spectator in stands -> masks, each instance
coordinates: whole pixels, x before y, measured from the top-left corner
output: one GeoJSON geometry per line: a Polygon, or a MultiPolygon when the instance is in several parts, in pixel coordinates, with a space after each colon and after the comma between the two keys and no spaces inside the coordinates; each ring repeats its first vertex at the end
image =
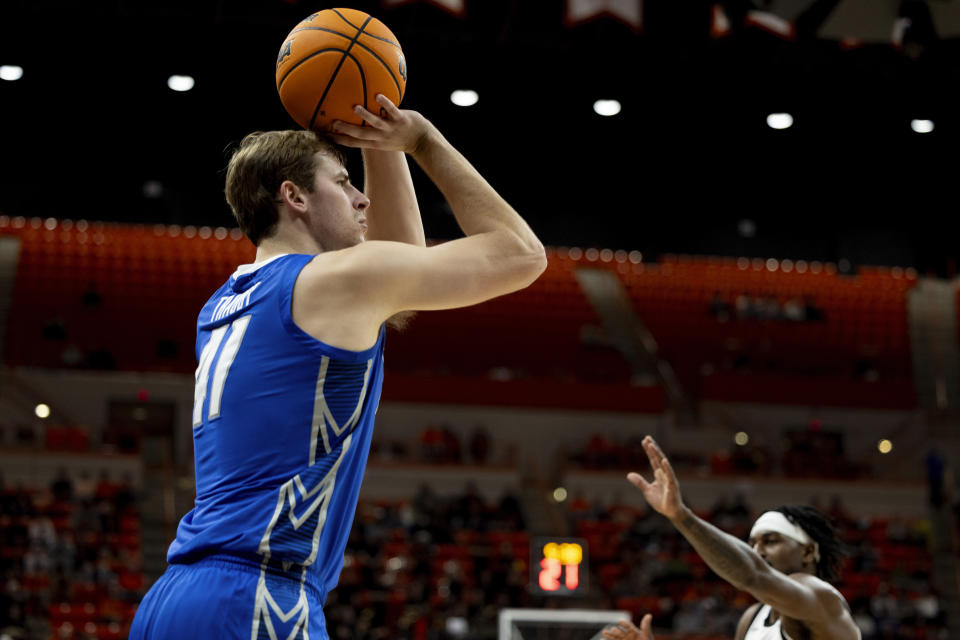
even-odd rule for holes
{"type": "Polygon", "coordinates": [[[487,512],[484,503],[479,494],[475,483],[468,481],[465,493],[453,503],[449,516],[450,523],[457,528],[476,531],[485,530],[487,526],[487,512]]]}
{"type": "Polygon", "coordinates": [[[451,464],[459,464],[461,460],[461,445],[458,437],[449,426],[444,426],[441,431],[442,437],[442,456],[440,462],[451,464]]]}
{"type": "Polygon", "coordinates": [[[82,303],[85,308],[90,309],[97,309],[101,307],[103,302],[103,299],[101,295],[97,290],[97,286],[95,282],[90,282],[82,297],[82,303]]]}
{"type": "Polygon", "coordinates": [[[420,437],[421,451],[421,461],[429,463],[438,463],[442,461],[444,453],[444,441],[443,430],[439,426],[431,425],[425,428],[421,433],[420,437]]]}
{"type": "Polygon", "coordinates": [[[928,486],[928,495],[929,503],[934,507],[939,509],[944,504],[944,486],[945,464],[943,456],[934,447],[926,454],[925,463],[928,486]]]}
{"type": "Polygon", "coordinates": [[[918,624],[929,625],[942,625],[945,621],[945,613],[941,610],[937,596],[933,593],[929,584],[923,582],[920,587],[913,602],[918,624]]]}
{"type": "Polygon", "coordinates": [[[112,501],[116,507],[117,512],[121,514],[129,512],[135,506],[137,498],[133,484],[133,478],[129,472],[125,472],[122,477],[120,483],[116,485],[114,496],[112,501]]]}
{"type": "Polygon", "coordinates": [[[735,299],[734,306],[738,320],[743,320],[753,318],[756,316],[754,305],[753,298],[749,293],[740,293],[735,299]]]}
{"type": "Polygon", "coordinates": [[[7,581],[0,593],[0,638],[8,638],[12,640],[18,640],[28,638],[23,603],[14,595],[22,592],[20,584],[12,578],[7,581]]]}
{"type": "Polygon", "coordinates": [[[754,315],[757,319],[764,320],[779,320],[781,317],[781,310],[779,302],[776,298],[766,294],[762,294],[754,298],[752,302],[754,315]]]}
{"type": "Polygon", "coordinates": [[[511,531],[521,531],[526,528],[525,521],[519,499],[513,492],[507,491],[502,496],[497,509],[493,515],[492,529],[511,531]]]}
{"type": "Polygon", "coordinates": [[[825,312],[819,307],[815,303],[811,297],[805,295],[804,300],[804,316],[806,321],[811,322],[819,322],[825,320],[825,312]]]}
{"type": "Polygon", "coordinates": [[[759,473],[765,475],[770,474],[771,461],[771,457],[766,447],[759,442],[751,442],[745,445],[733,447],[730,453],[729,462],[733,472],[740,474],[748,474],[759,473]]]}
{"type": "Polygon", "coordinates": [[[584,467],[588,469],[606,469],[617,465],[618,447],[611,439],[602,434],[594,434],[588,441],[584,457],[584,467]]]}
{"type": "Polygon", "coordinates": [[[870,615],[869,611],[861,606],[852,606],[852,614],[855,622],[862,633],[863,638],[867,639],[875,637],[877,626],[874,618],[870,615]]]}
{"type": "Polygon", "coordinates": [[[892,635],[884,636],[884,634],[896,630],[899,626],[901,613],[899,604],[896,597],[890,591],[889,583],[883,582],[879,586],[876,592],[870,599],[870,611],[876,623],[882,637],[892,637],[892,635]]]}
{"type": "Polygon", "coordinates": [[[73,497],[73,482],[65,468],[59,468],[56,476],[51,484],[50,489],[54,500],[58,502],[70,502],[73,497]]]}
{"type": "Polygon", "coordinates": [[[842,498],[838,493],[831,496],[829,505],[826,512],[836,523],[843,528],[847,528],[853,524],[853,519],[843,502],[842,498]]]}
{"type": "Polygon", "coordinates": [[[74,481],[74,494],[78,502],[83,503],[89,503],[94,497],[96,489],[96,483],[89,469],[84,468],[79,471],[74,481]]]}
{"type": "Polygon", "coordinates": [[[84,358],[83,353],[77,345],[73,343],[69,343],[61,353],[61,361],[64,366],[72,368],[82,363],[84,358]]]}
{"type": "Polygon", "coordinates": [[[483,465],[488,461],[490,448],[490,439],[489,434],[485,428],[481,425],[477,425],[472,432],[469,441],[469,448],[471,460],[475,465],[483,465]]]}
{"type": "Polygon", "coordinates": [[[98,501],[111,501],[115,497],[117,489],[116,485],[110,480],[109,472],[104,469],[100,473],[95,490],[95,496],[98,501]]]}
{"type": "Polygon", "coordinates": [[[45,515],[33,519],[28,526],[28,540],[31,548],[42,551],[46,553],[53,549],[57,539],[56,532],[51,519],[45,515]]]}
{"type": "Polygon", "coordinates": [[[578,521],[591,518],[593,517],[593,507],[589,501],[581,488],[576,488],[567,506],[572,526],[575,526],[578,521]]]}
{"type": "Polygon", "coordinates": [[[806,309],[802,300],[797,298],[790,298],[783,304],[782,311],[782,315],[783,319],[793,322],[802,322],[806,321],[806,309]]]}
{"type": "Polygon", "coordinates": [[[424,525],[432,521],[439,516],[441,509],[441,505],[439,500],[429,483],[424,482],[419,489],[412,501],[415,521],[424,525]]]}
{"type": "Polygon", "coordinates": [[[752,520],[752,514],[746,503],[746,500],[742,492],[738,491],[731,496],[723,496],[713,507],[709,515],[710,521],[720,528],[740,537],[744,537],[749,531],[752,520]]]}
{"type": "Polygon", "coordinates": [[[732,308],[728,300],[722,295],[720,291],[715,291],[714,295],[710,303],[709,309],[710,315],[714,317],[718,322],[727,322],[731,316],[732,308]]]}
{"type": "Polygon", "coordinates": [[[43,325],[42,334],[44,339],[50,341],[64,341],[67,337],[67,330],[65,322],[61,317],[55,317],[47,320],[43,325]]]}
{"type": "MultiPolygon", "coordinates": [[[[849,607],[838,591],[826,581],[836,579],[843,548],[827,517],[808,507],[784,507],[764,513],[756,522],[750,534],[750,546],[700,519],[683,503],[678,482],[669,462],[653,439],[647,436],[645,445],[655,479],[650,483],[637,473],[628,474],[628,479],[640,490],[651,507],[668,518],[711,569],[736,588],[750,593],[760,601],[748,609],[741,618],[737,632],[746,631],[745,640],[763,636],[765,627],[774,626],[786,636],[796,638],[813,635],[838,639],[860,640],[860,634],[850,614],[849,607]]],[[[613,628],[605,632],[607,638],[641,638],[640,634],[613,628]]]]}
{"type": "Polygon", "coordinates": [[[52,569],[55,574],[64,576],[72,574],[76,566],[77,552],[74,532],[71,530],[64,530],[57,538],[50,552],[52,569]]]}
{"type": "Polygon", "coordinates": [[[112,370],[116,368],[116,360],[112,352],[105,347],[101,346],[92,350],[87,357],[87,367],[91,369],[102,370],[112,370]]]}
{"type": "Polygon", "coordinates": [[[45,575],[49,575],[50,571],[50,560],[48,552],[45,548],[39,547],[32,544],[23,555],[22,561],[24,575],[29,577],[45,575]]]}
{"type": "Polygon", "coordinates": [[[733,635],[737,622],[736,613],[727,610],[715,596],[708,596],[683,603],[680,608],[674,616],[673,631],[678,634],[714,636],[719,635],[733,635]]]}

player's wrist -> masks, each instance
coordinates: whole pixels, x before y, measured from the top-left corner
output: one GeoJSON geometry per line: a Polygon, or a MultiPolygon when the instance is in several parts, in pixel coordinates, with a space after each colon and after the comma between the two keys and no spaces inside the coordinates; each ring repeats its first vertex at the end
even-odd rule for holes
{"type": "Polygon", "coordinates": [[[408,154],[416,160],[419,160],[430,154],[442,138],[439,132],[434,125],[424,118],[424,125],[418,136],[415,137],[407,151],[408,154]]]}
{"type": "Polygon", "coordinates": [[[672,514],[667,516],[670,521],[675,525],[677,525],[683,522],[688,518],[694,516],[693,511],[688,508],[684,503],[680,503],[679,508],[672,514]]]}

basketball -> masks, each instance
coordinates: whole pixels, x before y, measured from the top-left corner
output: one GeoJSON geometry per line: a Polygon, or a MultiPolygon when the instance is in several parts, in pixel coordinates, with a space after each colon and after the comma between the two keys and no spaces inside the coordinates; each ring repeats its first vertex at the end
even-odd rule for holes
{"type": "Polygon", "coordinates": [[[397,38],[382,22],[361,11],[343,8],[321,10],[309,16],[294,27],[281,46],[276,65],[276,82],[281,102],[292,118],[305,129],[324,130],[335,120],[361,125],[362,121],[352,110],[358,104],[377,114],[381,108],[374,98],[379,92],[399,106],[404,94],[407,76],[406,62],[397,38]]]}

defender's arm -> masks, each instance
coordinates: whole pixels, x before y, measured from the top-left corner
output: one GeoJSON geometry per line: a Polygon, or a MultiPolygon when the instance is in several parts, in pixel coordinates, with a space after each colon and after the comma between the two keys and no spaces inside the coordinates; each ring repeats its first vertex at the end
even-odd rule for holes
{"type": "MultiPolygon", "coordinates": [[[[671,464],[652,437],[646,436],[642,442],[654,474],[654,481],[648,482],[638,473],[628,473],[628,480],[639,488],[652,508],[667,517],[698,553],[710,568],[722,578],[739,589],[747,591],[763,603],[769,604],[782,614],[803,621],[823,622],[825,613],[822,597],[827,588],[817,589],[814,582],[796,580],[770,567],[763,558],[745,543],[697,517],[683,502],[677,479],[671,464]]],[[[825,584],[813,577],[817,584],[825,584]]]]}

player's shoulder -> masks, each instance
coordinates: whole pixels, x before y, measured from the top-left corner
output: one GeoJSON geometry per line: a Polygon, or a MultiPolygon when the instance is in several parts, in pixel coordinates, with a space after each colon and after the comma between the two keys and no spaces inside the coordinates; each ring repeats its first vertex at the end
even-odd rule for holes
{"type": "Polygon", "coordinates": [[[849,610],[849,607],[844,597],[837,588],[828,582],[814,575],[806,573],[792,573],[789,577],[810,589],[828,612],[844,610],[849,610]]]}
{"type": "Polygon", "coordinates": [[[760,602],[756,602],[745,610],[741,616],[736,629],[735,640],[742,640],[745,638],[747,630],[748,630],[754,619],[758,614],[759,610],[764,604],[760,602]]]}
{"type": "Polygon", "coordinates": [[[860,640],[861,634],[852,617],[851,609],[844,596],[831,584],[822,579],[812,575],[803,573],[790,574],[790,577],[811,589],[818,600],[823,616],[817,621],[805,621],[803,624],[817,631],[814,637],[845,638],[860,640]]]}
{"type": "Polygon", "coordinates": [[[423,249],[413,245],[388,241],[367,241],[351,247],[338,250],[319,253],[305,266],[300,276],[304,284],[325,284],[334,281],[351,286],[358,280],[375,276],[382,277],[393,274],[412,258],[412,253],[423,249]]]}

